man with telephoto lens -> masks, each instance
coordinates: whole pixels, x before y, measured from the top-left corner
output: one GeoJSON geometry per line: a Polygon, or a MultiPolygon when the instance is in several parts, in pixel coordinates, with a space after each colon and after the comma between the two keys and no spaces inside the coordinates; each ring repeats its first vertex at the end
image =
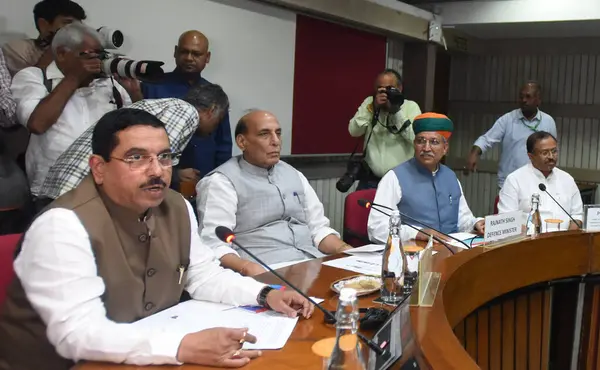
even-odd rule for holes
{"type": "Polygon", "coordinates": [[[361,105],[355,115],[350,121],[348,129],[350,134],[354,137],[364,136],[365,140],[364,148],[366,167],[359,177],[358,190],[372,188],[376,188],[382,176],[391,169],[413,157],[413,147],[414,133],[411,126],[415,117],[422,113],[416,102],[405,99],[403,95],[402,78],[396,70],[386,69],[376,77],[374,95],[366,98],[361,105]],[[373,122],[373,116],[379,110],[378,122],[373,122]]]}
{"type": "Polygon", "coordinates": [[[50,168],[65,149],[88,128],[106,113],[112,110],[130,105],[134,96],[141,96],[139,82],[132,80],[121,80],[117,82],[110,78],[101,77],[101,62],[98,56],[103,50],[98,32],[80,22],[74,22],[60,29],[53,38],[52,50],[55,59],[47,68],[29,67],[20,71],[14,76],[11,88],[13,96],[17,104],[17,120],[32,133],[26,153],[26,170],[36,209],[41,209],[48,201],[38,197],[41,187],[50,168]]]}

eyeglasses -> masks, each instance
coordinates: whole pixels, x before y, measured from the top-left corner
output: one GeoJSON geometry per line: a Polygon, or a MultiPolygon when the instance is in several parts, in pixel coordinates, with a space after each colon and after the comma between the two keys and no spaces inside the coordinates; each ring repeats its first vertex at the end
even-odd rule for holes
{"type": "Polygon", "coordinates": [[[131,170],[136,170],[147,169],[151,165],[152,161],[156,158],[161,167],[165,168],[169,168],[178,164],[181,153],[176,153],[169,152],[165,153],[161,153],[155,156],[153,155],[148,155],[134,154],[124,158],[114,157],[110,157],[123,162],[129,165],[131,170]]]}
{"type": "Polygon", "coordinates": [[[439,140],[434,138],[429,140],[425,138],[421,137],[419,137],[415,139],[415,143],[418,145],[423,146],[425,146],[428,142],[431,147],[438,147],[443,144],[443,142],[439,140]]]}
{"type": "Polygon", "coordinates": [[[557,148],[553,148],[553,149],[544,150],[542,151],[538,151],[537,154],[538,154],[542,157],[548,158],[549,157],[556,157],[558,154],[558,150],[557,148]]]}

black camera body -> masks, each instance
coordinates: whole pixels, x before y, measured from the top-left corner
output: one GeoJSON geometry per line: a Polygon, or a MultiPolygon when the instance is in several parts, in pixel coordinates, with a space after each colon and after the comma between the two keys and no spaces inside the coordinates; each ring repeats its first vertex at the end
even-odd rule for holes
{"type": "Polygon", "coordinates": [[[386,90],[387,99],[392,107],[392,111],[398,111],[403,104],[405,99],[401,91],[398,89],[394,87],[387,87],[386,90]]]}
{"type": "Polygon", "coordinates": [[[367,169],[366,164],[362,156],[352,156],[349,160],[347,164],[347,169],[343,176],[340,178],[336,184],[336,189],[342,193],[346,193],[352,186],[354,182],[358,180],[366,174],[367,169]]]}

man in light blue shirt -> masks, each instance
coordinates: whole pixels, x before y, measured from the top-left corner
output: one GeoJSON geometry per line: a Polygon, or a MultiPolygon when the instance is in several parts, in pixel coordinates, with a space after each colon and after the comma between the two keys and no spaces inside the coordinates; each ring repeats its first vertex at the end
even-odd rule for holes
{"type": "Polygon", "coordinates": [[[520,107],[501,116],[487,132],[476,140],[467,159],[467,168],[471,171],[475,171],[479,157],[497,143],[501,142],[502,148],[498,172],[498,189],[502,188],[504,181],[508,175],[529,162],[526,147],[526,140],[533,132],[546,131],[557,137],[556,124],[552,117],[538,109],[541,102],[541,86],[536,81],[529,81],[521,88],[519,97],[520,107]]]}

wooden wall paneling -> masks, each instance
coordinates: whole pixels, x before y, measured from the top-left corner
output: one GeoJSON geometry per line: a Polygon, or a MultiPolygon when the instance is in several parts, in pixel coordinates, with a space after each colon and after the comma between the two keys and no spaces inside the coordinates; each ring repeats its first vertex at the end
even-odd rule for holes
{"type": "Polygon", "coordinates": [[[515,370],[527,370],[527,365],[529,352],[528,351],[528,340],[529,334],[528,317],[529,313],[528,306],[528,295],[522,294],[517,297],[515,301],[515,370]]]}
{"type": "Polygon", "coordinates": [[[585,297],[582,331],[581,350],[585,355],[579,357],[579,369],[590,370],[596,370],[600,368],[600,284],[591,284],[586,287],[586,299],[585,297]]]}
{"type": "Polygon", "coordinates": [[[543,332],[543,326],[544,310],[543,299],[544,291],[537,291],[529,294],[529,306],[528,325],[529,329],[528,348],[529,355],[528,362],[528,370],[543,370],[541,367],[542,342],[543,332]]]}
{"type": "Polygon", "coordinates": [[[465,348],[471,357],[477,362],[478,360],[478,322],[477,311],[466,318],[465,323],[465,348]]]}
{"type": "Polygon", "coordinates": [[[454,332],[459,341],[462,345],[464,347],[466,346],[465,337],[465,321],[461,321],[454,329],[454,332]]]}
{"type": "Polygon", "coordinates": [[[477,362],[482,370],[489,370],[490,352],[490,310],[486,307],[477,310],[477,362]]]}
{"type": "Polygon", "coordinates": [[[490,353],[489,360],[489,370],[501,370],[502,368],[502,319],[502,304],[492,304],[489,310],[490,311],[489,322],[490,326],[489,333],[490,336],[489,341],[489,349],[490,353]]]}
{"type": "Polygon", "coordinates": [[[508,300],[502,303],[502,370],[513,370],[515,362],[515,300],[508,300]]]}
{"type": "MultiPolygon", "coordinates": [[[[518,48],[504,54],[507,40],[490,41],[485,49],[487,53],[474,55],[453,54],[451,63],[448,112],[455,124],[455,132],[452,139],[450,155],[459,158],[466,158],[475,139],[488,130],[499,116],[517,107],[518,88],[527,80],[538,80],[543,88],[541,109],[554,117],[557,124],[560,154],[559,167],[598,171],[596,178],[600,178],[600,133],[598,117],[600,117],[600,52],[574,40],[571,47],[552,51],[546,47],[555,40],[539,40],[521,41],[518,48]]],[[[494,149],[483,155],[482,159],[499,161],[500,149],[497,144],[494,149]]],[[[478,189],[486,184],[470,180],[463,190],[467,194],[475,193],[470,187],[478,189]]],[[[486,208],[473,203],[472,208],[481,209],[486,208]]],[[[488,179],[475,178],[484,181],[488,179]]]]}
{"type": "Polygon", "coordinates": [[[552,304],[553,288],[551,287],[543,291],[543,300],[542,331],[541,341],[542,343],[540,360],[541,364],[541,369],[545,370],[549,368],[549,364],[550,336],[551,325],[552,309],[552,304]]]}

